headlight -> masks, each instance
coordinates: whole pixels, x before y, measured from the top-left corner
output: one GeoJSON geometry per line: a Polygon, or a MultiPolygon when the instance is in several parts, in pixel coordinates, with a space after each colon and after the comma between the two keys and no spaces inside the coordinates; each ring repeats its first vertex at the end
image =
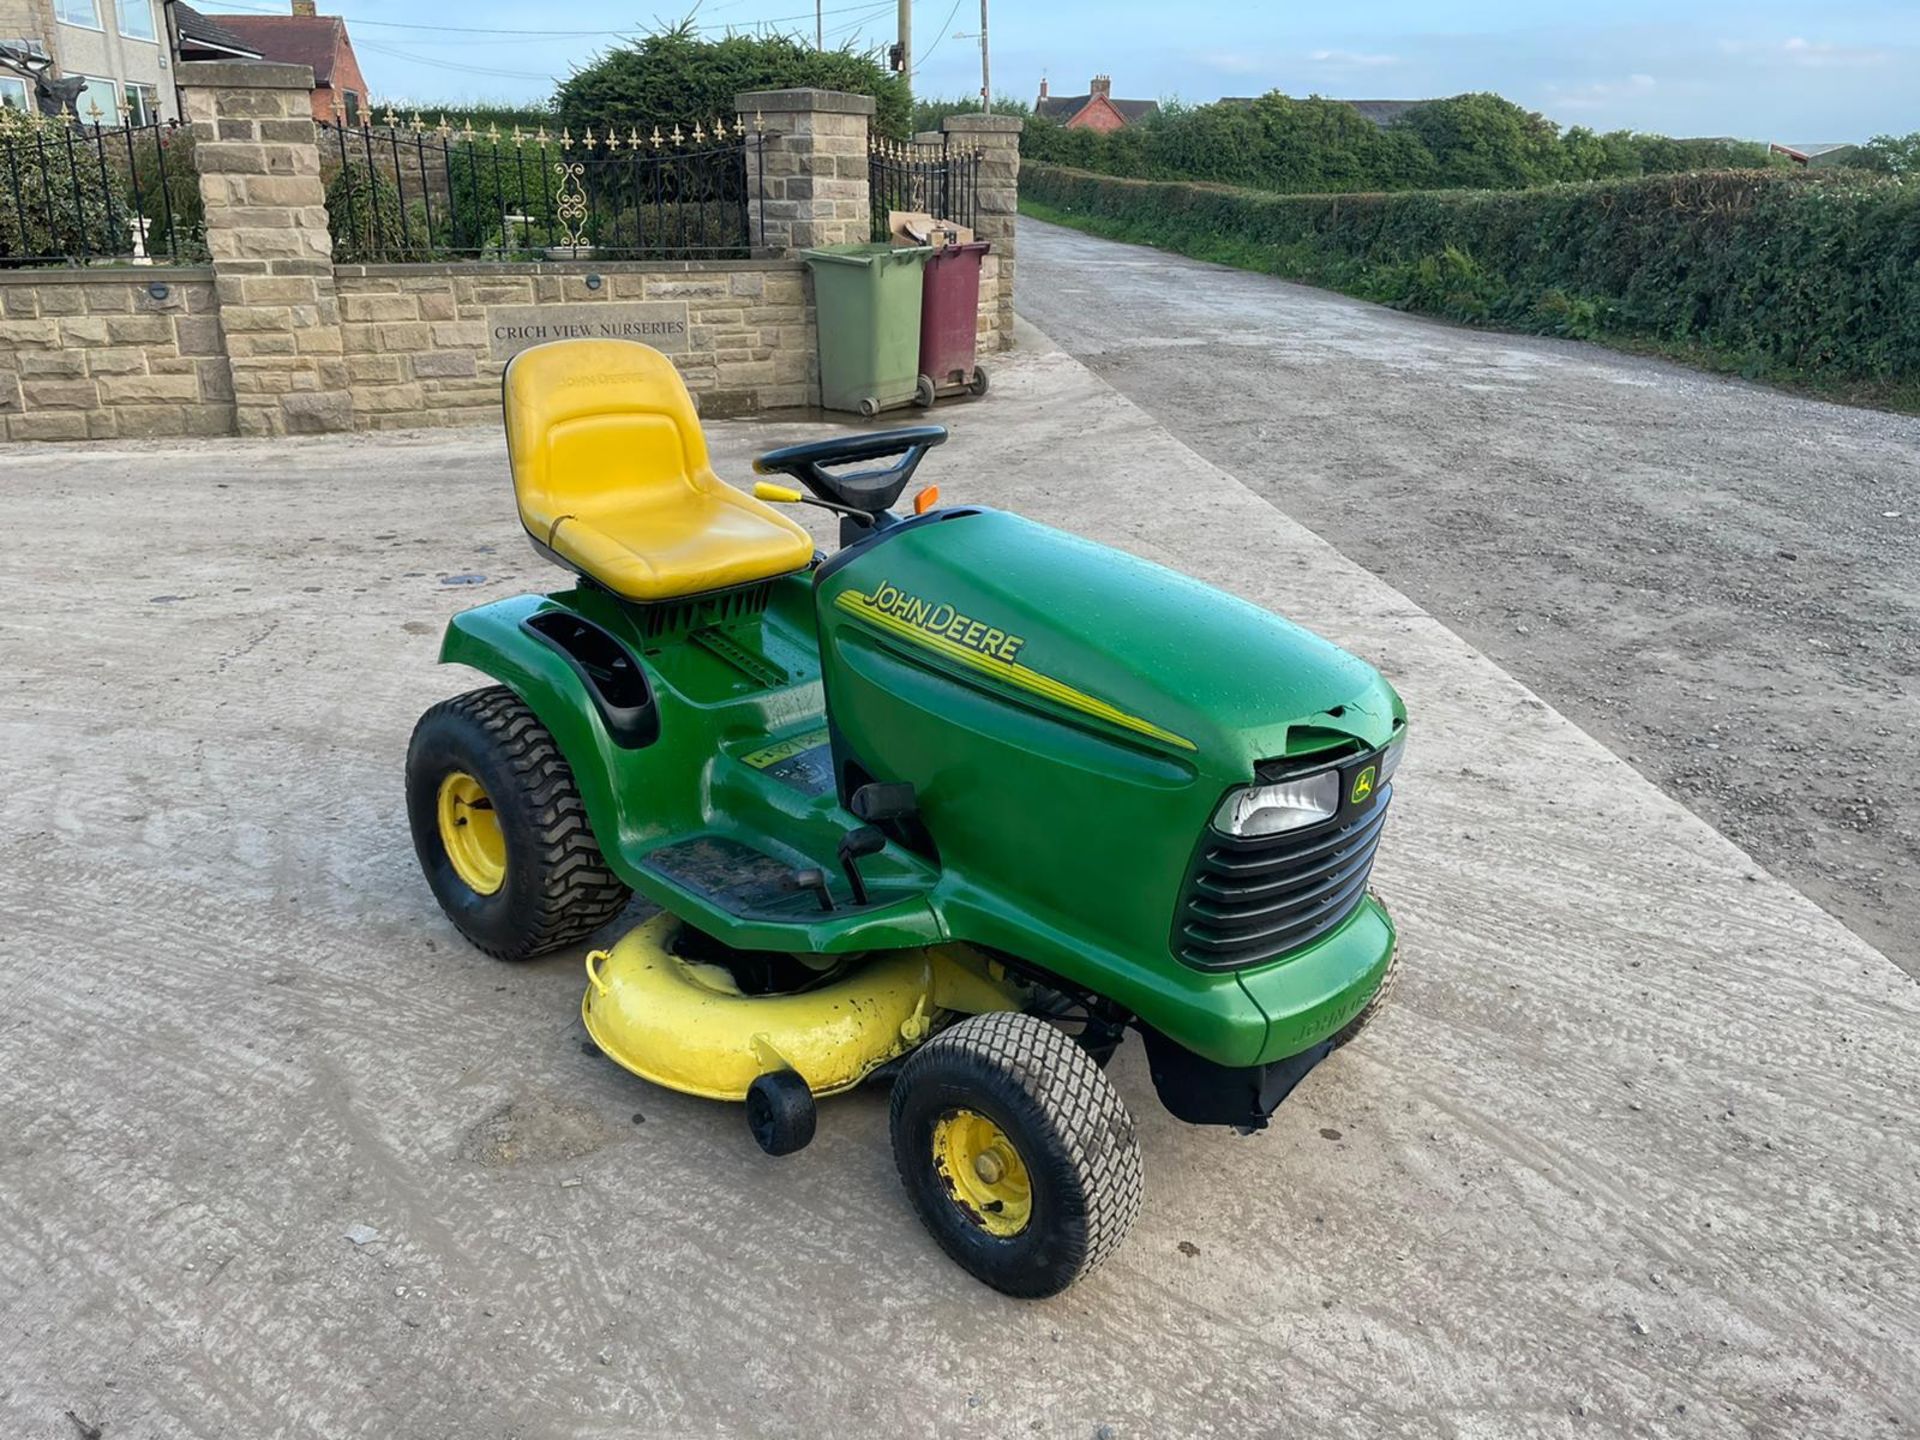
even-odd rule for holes
{"type": "Polygon", "coordinates": [[[1332,817],[1340,808],[1340,778],[1337,771],[1327,770],[1281,783],[1249,787],[1228,796],[1215,816],[1214,825],[1223,832],[1240,837],[1260,837],[1300,829],[1332,817]]]}
{"type": "Polygon", "coordinates": [[[1383,787],[1392,779],[1404,755],[1407,741],[1407,733],[1404,729],[1388,746],[1382,754],[1379,764],[1378,784],[1383,787]]]}

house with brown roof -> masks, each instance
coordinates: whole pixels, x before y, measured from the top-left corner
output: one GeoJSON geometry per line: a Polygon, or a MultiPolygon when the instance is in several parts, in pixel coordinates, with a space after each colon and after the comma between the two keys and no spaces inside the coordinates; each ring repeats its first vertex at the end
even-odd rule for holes
{"type": "MultiPolygon", "coordinates": [[[[196,18],[225,33],[254,55],[266,61],[307,65],[315,72],[312,106],[314,119],[332,121],[338,112],[350,124],[362,123],[367,114],[368,91],[343,17],[317,14],[316,0],[292,0],[289,15],[221,14],[211,23],[205,15],[196,18]]],[[[189,57],[183,52],[182,58],[232,58],[212,55],[189,57]]],[[[182,23],[182,40],[185,44],[187,26],[182,23]]],[[[176,11],[187,12],[188,7],[176,4],[176,11]]]]}
{"type": "Polygon", "coordinates": [[[1090,83],[1089,93],[1076,96],[1051,96],[1047,79],[1042,79],[1038,98],[1034,108],[1036,117],[1061,124],[1067,128],[1085,128],[1105,132],[1116,131],[1159,112],[1157,101],[1114,99],[1111,95],[1111,77],[1099,74],[1090,83]]]}
{"type": "Polygon", "coordinates": [[[216,18],[205,15],[179,0],[170,6],[175,54],[181,61],[224,60],[258,60],[262,57],[216,18]]]}

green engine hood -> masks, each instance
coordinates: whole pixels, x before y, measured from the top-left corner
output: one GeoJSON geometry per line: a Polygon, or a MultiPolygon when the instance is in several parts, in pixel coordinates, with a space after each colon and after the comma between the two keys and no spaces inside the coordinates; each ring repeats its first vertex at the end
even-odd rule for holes
{"type": "Polygon", "coordinates": [[[1349,736],[1369,745],[1385,744],[1402,709],[1393,691],[1370,665],[1268,612],[1155,564],[1003,512],[986,511],[912,523],[848,556],[822,579],[821,604],[922,652],[968,682],[1110,737],[1205,761],[1206,770],[1248,775],[1255,761],[1314,752],[1349,736]]]}

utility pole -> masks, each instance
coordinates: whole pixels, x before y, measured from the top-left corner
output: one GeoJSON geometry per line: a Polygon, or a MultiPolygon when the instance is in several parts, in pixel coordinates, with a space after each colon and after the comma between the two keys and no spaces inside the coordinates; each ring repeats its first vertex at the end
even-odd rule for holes
{"type": "Polygon", "coordinates": [[[816,51],[824,51],[823,11],[822,7],[825,0],[816,0],[816,51]]]}
{"type": "Polygon", "coordinates": [[[981,56],[982,80],[981,92],[983,113],[992,113],[992,103],[988,27],[988,0],[981,0],[980,9],[981,21],[981,30],[979,39],[981,56]]]}
{"type": "Polygon", "coordinates": [[[912,70],[912,0],[898,0],[897,9],[898,22],[897,71],[907,79],[910,89],[912,70]]]}

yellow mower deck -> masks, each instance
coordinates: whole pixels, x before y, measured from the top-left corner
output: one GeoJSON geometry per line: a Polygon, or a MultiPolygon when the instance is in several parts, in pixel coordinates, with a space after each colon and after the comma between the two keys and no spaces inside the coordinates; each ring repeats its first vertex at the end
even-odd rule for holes
{"type": "Polygon", "coordinates": [[[625,935],[610,951],[595,951],[586,958],[589,983],[582,1004],[582,1018],[595,1045],[622,1067],[656,1084],[706,1098],[741,1102],[758,1076],[788,1067],[799,1074],[816,1097],[853,1088],[880,1066],[914,1048],[929,1035],[938,1011],[975,1014],[1020,1008],[1024,991],[995,965],[964,946],[953,945],[878,954],[845,977],[795,995],[743,995],[725,968],[676,957],[667,949],[679,920],[663,913],[625,935]]]}

